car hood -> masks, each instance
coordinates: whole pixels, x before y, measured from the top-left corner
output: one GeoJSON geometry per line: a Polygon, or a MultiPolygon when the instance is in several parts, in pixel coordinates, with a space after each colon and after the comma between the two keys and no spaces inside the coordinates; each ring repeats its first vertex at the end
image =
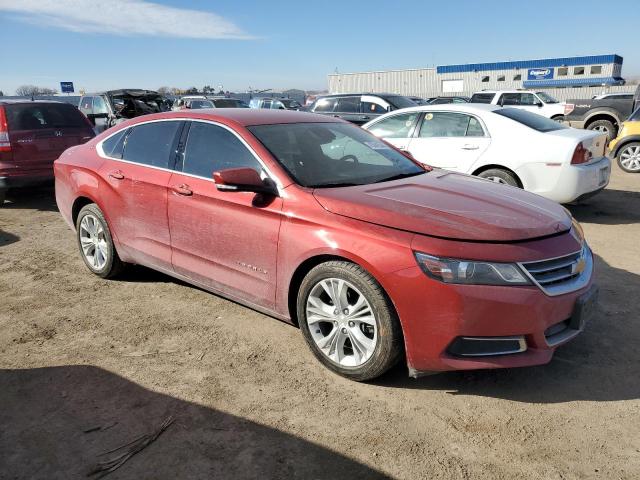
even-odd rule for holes
{"type": "Polygon", "coordinates": [[[509,242],[525,240],[552,235],[571,230],[571,219],[562,206],[544,198],[517,188],[495,183],[476,177],[435,169],[431,172],[405,179],[362,186],[315,189],[313,193],[318,202],[327,210],[335,214],[371,223],[430,236],[460,240],[492,242],[509,242]]]}

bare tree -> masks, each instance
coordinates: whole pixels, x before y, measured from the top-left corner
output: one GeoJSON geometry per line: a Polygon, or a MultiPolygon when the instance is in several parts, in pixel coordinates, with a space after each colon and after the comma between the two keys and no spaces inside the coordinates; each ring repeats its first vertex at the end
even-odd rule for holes
{"type": "Polygon", "coordinates": [[[171,88],[166,86],[162,86],[158,88],[157,91],[160,95],[165,95],[171,92],[171,88]]]}
{"type": "Polygon", "coordinates": [[[58,94],[57,90],[44,87],[40,87],[32,85],[21,85],[16,90],[16,95],[21,96],[30,96],[45,95],[49,95],[58,94]]]}
{"type": "Polygon", "coordinates": [[[37,86],[31,85],[22,85],[17,88],[15,92],[17,96],[30,96],[37,95],[39,90],[37,86]]]}

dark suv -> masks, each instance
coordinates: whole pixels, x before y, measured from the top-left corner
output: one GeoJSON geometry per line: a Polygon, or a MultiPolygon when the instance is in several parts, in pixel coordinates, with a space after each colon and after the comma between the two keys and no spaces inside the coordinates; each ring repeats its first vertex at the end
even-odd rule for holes
{"type": "Polygon", "coordinates": [[[97,134],[124,120],[151,113],[157,113],[171,110],[171,102],[155,91],[136,89],[121,89],[92,94],[87,94],[81,97],[78,107],[94,125],[97,134]]]}
{"type": "Polygon", "coordinates": [[[343,94],[329,95],[317,98],[308,108],[307,111],[331,116],[341,118],[356,124],[361,125],[387,112],[402,108],[418,106],[417,104],[408,97],[392,94],[374,94],[364,93],[362,94],[343,94]]]}
{"type": "Polygon", "coordinates": [[[84,143],[95,136],[91,123],[75,106],[67,103],[49,101],[5,100],[0,102],[0,207],[4,202],[6,191],[10,188],[40,184],[53,179],[53,163],[66,148],[84,143]]]}

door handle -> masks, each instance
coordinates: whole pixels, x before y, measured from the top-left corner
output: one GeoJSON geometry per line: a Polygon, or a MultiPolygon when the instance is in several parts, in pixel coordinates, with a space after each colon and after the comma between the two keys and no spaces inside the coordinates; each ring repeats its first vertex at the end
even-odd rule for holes
{"type": "Polygon", "coordinates": [[[474,145],[466,144],[462,147],[461,147],[462,149],[469,150],[475,150],[479,149],[479,147],[478,145],[474,145]]]}
{"type": "Polygon", "coordinates": [[[360,117],[362,118],[360,119],[365,120],[369,120],[370,118],[370,116],[364,115],[360,117]]]}
{"type": "Polygon", "coordinates": [[[193,192],[189,187],[189,186],[185,184],[182,184],[172,187],[173,191],[177,194],[185,196],[190,196],[194,193],[193,192]]]}
{"type": "Polygon", "coordinates": [[[336,118],[341,118],[341,116],[336,114],[337,115],[331,115],[336,118]]]}
{"type": "Polygon", "coordinates": [[[125,178],[123,173],[119,170],[116,170],[109,173],[108,176],[114,179],[121,180],[125,178]]]}

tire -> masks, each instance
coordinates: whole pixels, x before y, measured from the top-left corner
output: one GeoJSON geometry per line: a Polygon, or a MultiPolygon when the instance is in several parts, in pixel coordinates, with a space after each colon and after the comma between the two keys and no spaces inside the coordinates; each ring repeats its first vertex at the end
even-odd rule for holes
{"type": "Polygon", "coordinates": [[[621,147],[616,158],[618,165],[623,171],[630,173],[640,173],[640,142],[631,142],[621,147]]]}
{"type": "Polygon", "coordinates": [[[302,281],[297,298],[297,313],[302,334],[314,355],[325,367],[342,376],[357,381],[371,380],[383,374],[396,364],[403,354],[403,340],[401,327],[393,306],[382,288],[372,276],[358,265],[345,261],[329,261],[313,268],[302,281]],[[344,294],[334,296],[340,305],[337,307],[322,285],[323,281],[325,286],[336,285],[336,290],[344,294]],[[355,307],[349,315],[344,315],[345,310],[339,312],[340,308],[348,308],[355,307]],[[308,315],[308,305],[313,309],[308,315]],[[324,307],[328,310],[322,310],[316,306],[324,307]],[[361,296],[365,301],[359,304],[361,296]],[[313,313],[321,310],[321,315],[313,313]],[[326,343],[324,350],[320,347],[326,343]]]}
{"type": "Polygon", "coordinates": [[[498,183],[505,184],[516,187],[520,188],[519,182],[514,174],[509,171],[503,169],[497,168],[492,168],[481,172],[476,176],[498,183]]]}
{"type": "Polygon", "coordinates": [[[89,270],[93,273],[103,278],[112,278],[118,275],[124,269],[124,263],[121,261],[115,248],[109,227],[99,207],[95,204],[88,204],[81,209],[78,215],[76,223],[76,231],[78,246],[82,259],[89,270]],[[92,228],[95,224],[95,230],[92,228]]]}
{"type": "Polygon", "coordinates": [[[599,131],[603,133],[606,133],[608,138],[608,142],[614,139],[617,134],[617,130],[615,126],[611,121],[605,120],[598,120],[591,123],[586,127],[588,130],[592,130],[599,131]]]}

